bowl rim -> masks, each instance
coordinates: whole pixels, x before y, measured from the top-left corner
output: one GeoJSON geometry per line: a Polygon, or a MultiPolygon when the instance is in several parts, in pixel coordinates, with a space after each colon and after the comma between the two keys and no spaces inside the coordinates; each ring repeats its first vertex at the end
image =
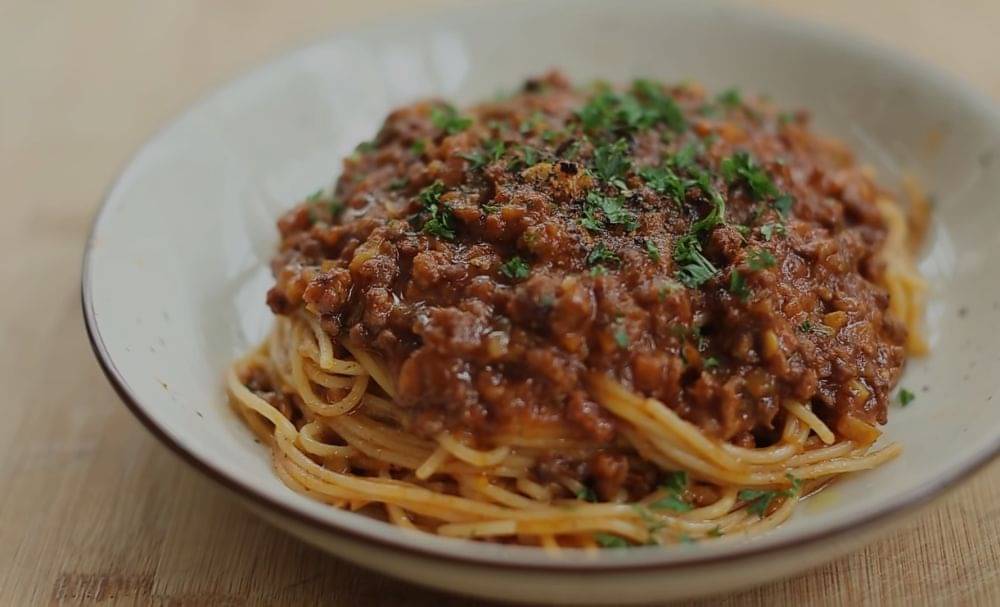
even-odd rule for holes
{"type": "MultiPolygon", "coordinates": [[[[195,469],[248,502],[316,530],[420,558],[524,572],[633,572],[677,570],[705,565],[717,565],[806,547],[846,532],[866,530],[915,511],[961,483],[1000,456],[1000,435],[991,444],[952,471],[890,501],[829,526],[761,545],[748,542],[731,544],[727,551],[710,554],[666,550],[649,552],[650,559],[638,562],[590,561],[585,562],[552,560],[527,563],[490,555],[398,542],[369,531],[316,516],[270,496],[197,455],[163,429],[130,386],[117,367],[103,339],[94,308],[92,271],[96,234],[116,191],[142,154],[158,145],[174,128],[207,103],[257,73],[272,69],[293,57],[304,54],[350,32],[369,33],[415,20],[428,21],[446,13],[472,14],[485,7],[510,6],[503,0],[476,0],[460,6],[437,8],[418,15],[411,10],[366,21],[361,26],[331,28],[324,36],[302,45],[280,52],[211,87],[164,124],[132,153],[108,188],[94,214],[82,255],[80,287],[81,307],[86,333],[97,362],[119,398],[152,435],[195,469]],[[658,553],[669,560],[652,558],[658,553]]],[[[707,0],[708,10],[722,8],[743,20],[802,30],[815,38],[875,57],[894,68],[922,73],[922,78],[949,89],[1000,127],[1000,109],[989,96],[946,71],[893,48],[850,31],[781,14],[771,10],[724,4],[717,0],[707,0]]],[[[564,3],[568,0],[547,0],[548,4],[564,3]]],[[[515,4],[528,5],[529,0],[518,0],[515,4]]]]}

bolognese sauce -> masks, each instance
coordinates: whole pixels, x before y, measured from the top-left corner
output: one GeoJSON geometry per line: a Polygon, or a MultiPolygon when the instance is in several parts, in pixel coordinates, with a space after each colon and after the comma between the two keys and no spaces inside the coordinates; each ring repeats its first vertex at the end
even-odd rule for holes
{"type": "MultiPolygon", "coordinates": [[[[311,196],[279,219],[281,246],[271,265],[276,281],[266,300],[279,316],[307,309],[327,334],[379,357],[394,377],[397,403],[408,411],[408,431],[427,438],[448,430],[488,449],[506,434],[560,436],[604,447],[581,461],[552,452],[535,467],[539,479],[563,474],[592,480],[600,496],[641,495],[659,482],[656,467],[617,447],[622,421],[599,404],[591,388],[593,376],[609,377],[638,394],[657,399],[708,436],[743,448],[764,447],[779,440],[787,400],[806,404],[826,424],[847,437],[886,421],[887,401],[905,362],[906,325],[889,313],[880,254],[887,229],[875,203],[881,189],[843,146],[812,134],[806,113],[783,114],[762,99],[744,99],[736,90],[710,97],[697,85],[666,86],[641,79],[621,88],[600,84],[580,90],[556,72],[528,81],[516,95],[461,110],[441,101],[422,101],[391,112],[376,135],[347,158],[334,189],[311,196]]],[[[689,499],[706,505],[719,498],[707,484],[689,488],[689,499]]]]}

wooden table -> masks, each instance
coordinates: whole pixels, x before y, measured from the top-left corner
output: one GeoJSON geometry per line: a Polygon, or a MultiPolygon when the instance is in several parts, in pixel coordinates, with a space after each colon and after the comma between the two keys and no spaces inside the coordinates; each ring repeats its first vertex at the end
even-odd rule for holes
{"type": "MultiPolygon", "coordinates": [[[[0,336],[0,387],[4,389],[0,434],[0,604],[205,604],[464,605],[477,603],[416,588],[358,568],[311,548],[260,522],[155,441],[119,403],[94,363],[81,326],[78,290],[80,255],[90,220],[108,184],[139,144],[173,115],[209,89],[274,54],[343,27],[397,10],[442,1],[357,3],[310,0],[292,4],[253,0],[234,2],[168,2],[4,0],[0,2],[0,162],[3,219],[0,223],[0,336]]],[[[995,464],[892,535],[860,552],[802,576],[697,605],[1000,604],[1000,464],[995,464]]],[[[843,0],[806,3],[778,0],[765,3],[781,10],[855,29],[956,71],[1000,99],[999,1],[989,0],[955,2],[843,0]]]]}

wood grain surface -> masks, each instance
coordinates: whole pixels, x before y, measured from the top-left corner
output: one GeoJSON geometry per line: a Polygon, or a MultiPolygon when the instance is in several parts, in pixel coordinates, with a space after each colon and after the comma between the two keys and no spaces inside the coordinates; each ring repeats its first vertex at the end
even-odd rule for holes
{"type": "MultiPolygon", "coordinates": [[[[421,10],[444,2],[222,1],[0,0],[0,218],[0,388],[0,605],[212,605],[303,604],[452,606],[487,604],[417,588],[356,567],[322,553],[262,523],[156,442],[118,401],[93,360],[82,328],[78,290],[80,258],[89,222],[109,183],[138,146],[168,119],[206,91],[279,52],[321,37],[323,33],[401,10],[421,10]]],[[[888,537],[862,551],[801,576],[696,605],[1000,605],[1000,464],[994,464],[888,537]]],[[[1000,100],[1000,2],[995,0],[939,2],[927,0],[832,0],[820,2],[774,0],[755,4],[856,30],[956,72],[1000,100]]]]}

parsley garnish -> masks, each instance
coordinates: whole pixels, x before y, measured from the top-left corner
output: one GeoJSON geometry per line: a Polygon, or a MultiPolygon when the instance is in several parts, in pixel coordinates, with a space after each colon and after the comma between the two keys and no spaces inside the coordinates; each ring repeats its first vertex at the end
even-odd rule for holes
{"type": "Polygon", "coordinates": [[[619,348],[623,349],[627,348],[630,342],[628,334],[624,326],[618,326],[614,332],[614,337],[615,341],[619,348]]]}
{"type": "Polygon", "coordinates": [[[661,259],[661,254],[659,249],[655,243],[650,239],[645,239],[645,247],[648,257],[653,261],[658,263],[661,259]]]}
{"type": "Polygon", "coordinates": [[[769,223],[760,227],[760,230],[766,241],[771,241],[772,237],[776,235],[783,235],[787,232],[784,224],[778,223],[769,223]]]}
{"type": "Polygon", "coordinates": [[[377,147],[373,141],[362,141],[355,147],[355,151],[359,153],[367,153],[372,151],[377,147]]]}
{"type": "Polygon", "coordinates": [[[693,506],[687,503],[683,498],[683,493],[686,489],[688,484],[688,477],[686,471],[675,471],[667,475],[660,488],[666,492],[666,496],[659,499],[650,504],[649,507],[654,510],[669,510],[675,512],[686,512],[692,510],[693,506]]]}
{"type": "Polygon", "coordinates": [[[629,545],[625,539],[609,533],[598,532],[593,534],[594,539],[603,547],[608,548],[627,548],[629,545]]]}
{"type": "Polygon", "coordinates": [[[756,164],[752,157],[746,152],[740,151],[723,160],[720,166],[723,177],[731,185],[740,179],[744,180],[749,188],[754,199],[760,200],[769,197],[778,196],[780,192],[774,184],[767,172],[756,164]]]}
{"type": "Polygon", "coordinates": [[[463,131],[472,125],[472,119],[467,117],[461,116],[453,106],[448,105],[434,107],[431,111],[430,119],[434,127],[447,133],[453,135],[463,131]]]}
{"type": "Polygon", "coordinates": [[[426,141],[422,139],[416,139],[410,146],[410,151],[415,155],[419,156],[423,154],[426,148],[426,141]]]}
{"type": "Polygon", "coordinates": [[[745,277],[738,271],[740,270],[734,268],[731,272],[729,286],[729,291],[740,299],[745,302],[750,298],[752,291],[746,283],[745,277]]]}
{"type": "Polygon", "coordinates": [[[710,356],[703,359],[703,363],[702,365],[704,369],[708,369],[715,368],[720,366],[720,362],[717,357],[710,356]]]}
{"type": "Polygon", "coordinates": [[[916,397],[914,393],[909,390],[905,388],[901,388],[898,394],[898,398],[901,406],[905,407],[915,400],[916,397]]]}
{"type": "Polygon", "coordinates": [[[783,218],[787,218],[794,203],[794,198],[788,194],[784,194],[775,199],[773,206],[783,218]]]}
{"type": "Polygon", "coordinates": [[[679,170],[683,170],[691,167],[698,155],[701,147],[695,142],[690,142],[682,148],[670,158],[670,164],[675,168],[679,170]]]}
{"type": "Polygon", "coordinates": [[[822,323],[814,323],[810,320],[806,319],[797,326],[799,330],[804,333],[812,333],[828,337],[834,335],[834,330],[830,327],[822,323]]]}
{"type": "Polygon", "coordinates": [[[661,194],[665,194],[671,196],[676,202],[680,203],[684,202],[687,187],[690,185],[688,181],[681,179],[668,165],[661,168],[653,167],[644,167],[639,172],[640,175],[651,189],[661,194]]]}
{"type": "Polygon", "coordinates": [[[648,506],[654,510],[667,510],[680,513],[687,512],[693,509],[693,506],[683,501],[682,498],[675,494],[668,494],[668,495],[653,502],[648,506]]]}
{"type": "Polygon", "coordinates": [[[695,183],[709,198],[712,204],[712,208],[706,216],[695,222],[692,226],[692,231],[696,233],[710,230],[716,226],[725,223],[725,200],[719,192],[712,186],[710,174],[704,171],[693,171],[695,174],[695,183]]]}
{"type": "Polygon", "coordinates": [[[721,537],[724,535],[719,525],[717,525],[706,534],[710,537],[716,538],[721,537]]]}
{"type": "Polygon", "coordinates": [[[598,501],[597,495],[591,487],[583,485],[581,489],[575,493],[577,499],[588,502],[594,503],[598,501]]]}
{"type": "Polygon", "coordinates": [[[680,109],[674,99],[666,95],[658,84],[646,80],[640,79],[633,82],[632,92],[645,102],[646,120],[652,123],[662,123],[675,132],[682,132],[686,126],[686,122],[680,109]]]}
{"type": "Polygon", "coordinates": [[[534,131],[537,125],[541,124],[544,119],[544,115],[539,111],[534,111],[529,117],[529,118],[521,122],[519,126],[519,131],[522,135],[526,135],[534,131]]]}
{"type": "Polygon", "coordinates": [[[700,242],[694,234],[688,234],[679,238],[675,245],[673,256],[674,260],[679,266],[676,276],[678,280],[688,288],[696,288],[714,276],[719,270],[703,255],[700,242]]]}
{"type": "Polygon", "coordinates": [[[594,266],[607,263],[620,263],[620,258],[603,243],[598,243],[590,252],[585,260],[589,266],[594,266]]]}
{"type": "Polygon", "coordinates": [[[520,280],[528,277],[530,273],[530,265],[518,256],[514,256],[502,265],[500,269],[501,273],[512,279],[520,280]]]}
{"type": "Polygon", "coordinates": [[[399,177],[393,179],[389,184],[389,188],[392,190],[399,190],[405,188],[408,184],[408,179],[404,177],[399,177]]]}
{"type": "Polygon", "coordinates": [[[689,482],[687,471],[680,470],[682,471],[674,471],[667,475],[664,480],[663,485],[667,489],[678,493],[686,490],[689,482]]]}
{"type": "Polygon", "coordinates": [[[605,181],[613,183],[624,178],[632,165],[629,155],[629,147],[627,141],[620,139],[613,143],[599,146],[594,151],[594,166],[596,174],[605,181]]]}
{"type": "Polygon", "coordinates": [[[584,204],[584,217],[581,221],[581,225],[591,231],[601,231],[604,227],[604,220],[611,225],[621,225],[628,231],[632,231],[638,228],[639,224],[638,217],[624,208],[624,201],[621,197],[605,196],[593,189],[588,194],[584,204]],[[603,213],[603,221],[599,212],[603,213]]]}
{"type": "Polygon", "coordinates": [[[427,233],[450,240],[455,238],[453,223],[453,216],[450,209],[440,201],[440,197],[444,193],[445,187],[441,181],[436,181],[420,191],[418,198],[423,208],[421,212],[429,216],[423,225],[422,230],[427,233]]]}
{"type": "Polygon", "coordinates": [[[504,154],[506,147],[505,141],[492,139],[484,142],[483,147],[475,152],[464,154],[458,154],[463,158],[470,162],[470,168],[474,170],[481,168],[491,163],[499,160],[504,154]]]}
{"type": "Polygon", "coordinates": [[[662,123],[672,130],[679,132],[686,127],[682,112],[675,101],[664,93],[658,85],[645,80],[636,80],[630,93],[619,95],[606,87],[591,97],[583,107],[577,111],[577,115],[584,130],[594,134],[618,130],[634,131],[647,128],[662,123]]]}
{"type": "Polygon", "coordinates": [[[776,260],[772,253],[766,249],[756,249],[749,254],[748,261],[749,268],[753,271],[759,271],[776,266],[776,260]]]}
{"type": "Polygon", "coordinates": [[[613,126],[617,118],[617,107],[620,102],[619,97],[609,89],[604,89],[589,99],[587,103],[577,111],[577,115],[585,131],[595,131],[607,129],[613,126]]]}
{"type": "Polygon", "coordinates": [[[802,480],[795,477],[789,472],[786,477],[792,485],[789,488],[778,491],[750,489],[741,490],[738,494],[738,498],[748,504],[747,508],[747,512],[762,517],[766,514],[773,500],[780,497],[790,498],[798,496],[801,490],[802,484],[802,480]]]}
{"type": "Polygon", "coordinates": [[[738,498],[748,503],[747,512],[763,517],[771,503],[777,496],[777,492],[771,491],[745,489],[738,493],[738,498]]]}
{"type": "Polygon", "coordinates": [[[739,107],[742,103],[742,98],[738,89],[734,88],[730,88],[717,95],[716,99],[716,103],[727,108],[734,108],[739,107]]]}

